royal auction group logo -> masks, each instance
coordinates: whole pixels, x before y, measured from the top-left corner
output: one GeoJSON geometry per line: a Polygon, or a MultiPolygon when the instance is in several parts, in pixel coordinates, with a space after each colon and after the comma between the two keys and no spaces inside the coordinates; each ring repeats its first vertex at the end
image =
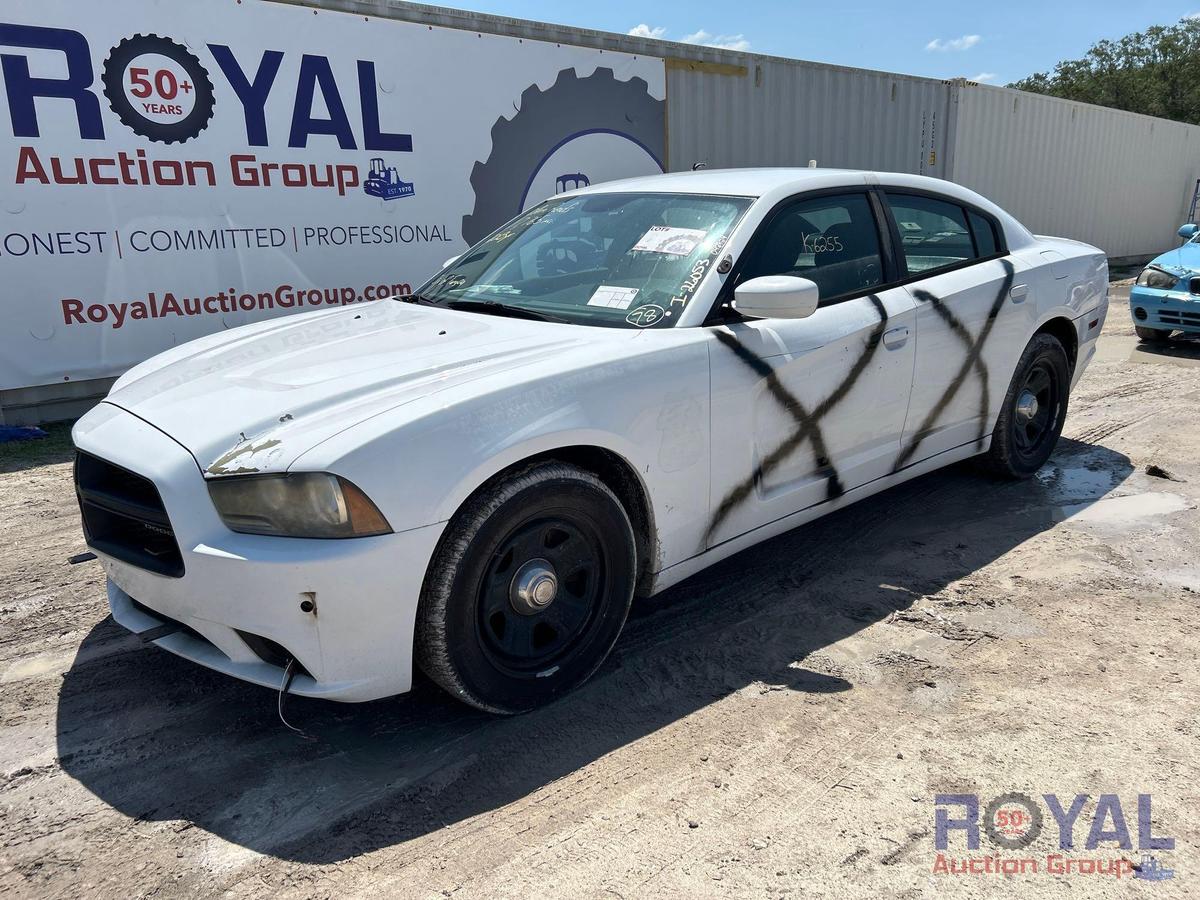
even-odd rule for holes
{"type": "Polygon", "coordinates": [[[138,34],[121,40],[106,53],[97,78],[91,45],[83,32],[0,22],[0,60],[3,64],[6,100],[15,138],[29,140],[18,149],[13,185],[276,188],[332,190],[342,197],[352,192],[388,200],[414,195],[414,189],[381,154],[412,153],[412,134],[384,129],[375,62],[356,59],[349,80],[343,66],[340,78],[330,57],[303,52],[286,71],[284,51],[266,50],[239,55],[228,45],[212,43],[187,46],[160,34],[138,34]],[[236,103],[221,113],[227,141],[238,149],[221,158],[173,155],[157,158],[143,149],[104,147],[109,137],[101,99],[124,127],[153,143],[185,144],[208,130],[216,109],[215,77],[236,103]],[[75,156],[44,152],[42,116],[71,111],[83,147],[98,144],[94,152],[75,156]],[[315,162],[308,158],[264,158],[259,149],[285,145],[288,151],[335,148],[339,154],[335,162],[315,162]],[[63,62],[55,76],[32,76],[29,54],[59,53],[63,62]],[[371,151],[368,172],[344,156],[346,152],[371,151]],[[268,116],[268,103],[288,113],[268,116]]]}
{"type": "Polygon", "coordinates": [[[1158,881],[1170,879],[1175,874],[1156,853],[1174,850],[1175,838],[1153,834],[1151,794],[1138,794],[1130,817],[1117,794],[1102,794],[1093,800],[1088,794],[1076,794],[1067,803],[1054,793],[1041,794],[1041,802],[1024,793],[1007,792],[983,804],[976,794],[939,794],[935,796],[934,841],[937,853],[933,866],[933,874],[967,876],[1035,874],[1114,877],[1158,881]],[[980,851],[983,835],[997,852],[959,856],[951,852],[953,839],[959,833],[967,851],[980,851]],[[1056,839],[1056,849],[1035,856],[1027,851],[1053,827],[1048,836],[1056,839]],[[1076,830],[1088,829],[1080,852],[1076,845],[1076,830]]]}
{"type": "Polygon", "coordinates": [[[208,125],[215,108],[214,90],[208,72],[198,57],[183,46],[167,38],[156,35],[138,35],[121,41],[110,53],[103,66],[102,78],[104,95],[120,121],[136,133],[151,140],[168,144],[187,141],[199,135],[208,125]]]}

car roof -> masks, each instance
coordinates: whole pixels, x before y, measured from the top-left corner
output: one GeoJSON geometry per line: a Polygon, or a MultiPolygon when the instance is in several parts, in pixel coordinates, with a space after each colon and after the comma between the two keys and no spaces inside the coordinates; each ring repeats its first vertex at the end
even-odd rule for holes
{"type": "Polygon", "coordinates": [[[581,194],[618,192],[657,193],[687,193],[753,197],[783,195],[832,187],[852,187],[867,184],[924,190],[991,207],[991,203],[976,193],[955,183],[932,177],[902,173],[830,168],[747,168],[703,170],[653,175],[606,182],[571,192],[581,194]]]}
{"type": "Polygon", "coordinates": [[[702,170],[646,176],[601,183],[561,195],[566,196],[602,193],[684,193],[762,198],[773,203],[800,192],[832,188],[871,185],[927,191],[977,207],[991,213],[1000,220],[1005,230],[1010,250],[1031,243],[1034,237],[1020,222],[991,201],[966,187],[943,179],[906,173],[880,172],[853,169],[782,167],[702,170]]]}
{"type": "Polygon", "coordinates": [[[866,172],[857,170],[822,168],[740,168],[689,171],[639,177],[607,182],[581,189],[580,193],[610,192],[668,192],[728,195],[755,197],[770,193],[781,188],[809,189],[827,181],[836,184],[863,184],[866,172]]]}

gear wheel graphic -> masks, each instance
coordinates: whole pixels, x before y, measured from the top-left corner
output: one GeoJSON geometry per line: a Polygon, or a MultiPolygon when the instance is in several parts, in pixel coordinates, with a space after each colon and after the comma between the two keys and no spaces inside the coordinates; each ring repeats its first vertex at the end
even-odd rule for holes
{"type": "Polygon", "coordinates": [[[548,152],[576,134],[600,130],[613,132],[640,143],[661,165],[665,162],[665,101],[654,99],[644,78],[619,81],[611,68],[599,68],[592,74],[581,78],[573,68],[560,71],[554,85],[543,91],[533,84],[522,93],[518,111],[511,119],[499,118],[491,128],[492,150],[487,162],[476,162],[470,179],[476,200],[473,212],[462,217],[462,237],[472,246],[521,212],[529,180],[545,160],[548,152]]]}
{"type": "Polygon", "coordinates": [[[136,133],[153,141],[169,144],[185,142],[197,136],[206,129],[214,113],[215,103],[214,89],[209,74],[197,56],[182,45],[167,38],[152,34],[140,34],[123,40],[113,47],[103,65],[102,80],[104,93],[112,110],[124,124],[136,133]],[[131,62],[144,54],[157,54],[172,60],[186,72],[195,93],[192,111],[179,121],[167,123],[157,122],[142,115],[133,104],[125,90],[124,75],[131,62]]]}
{"type": "Polygon", "coordinates": [[[984,830],[993,843],[1005,849],[1022,849],[1032,844],[1042,832],[1043,818],[1040,806],[1028,795],[1018,792],[1009,792],[996,797],[986,807],[984,815],[984,830]],[[995,825],[996,814],[1001,808],[1009,805],[1022,806],[1030,817],[1030,823],[1024,834],[1014,837],[1004,836],[995,825]]]}

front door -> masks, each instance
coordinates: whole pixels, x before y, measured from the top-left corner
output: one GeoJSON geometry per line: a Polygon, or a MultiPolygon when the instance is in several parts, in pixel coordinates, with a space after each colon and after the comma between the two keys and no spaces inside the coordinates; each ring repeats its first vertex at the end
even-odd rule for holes
{"type": "Polygon", "coordinates": [[[810,318],[732,321],[711,327],[712,443],[711,519],[706,542],[710,547],[814,505],[819,504],[890,473],[901,444],[915,360],[915,300],[903,287],[881,288],[890,273],[881,247],[880,217],[867,192],[804,197],[775,213],[756,237],[737,282],[764,275],[793,274],[817,282],[822,304],[810,318]]]}

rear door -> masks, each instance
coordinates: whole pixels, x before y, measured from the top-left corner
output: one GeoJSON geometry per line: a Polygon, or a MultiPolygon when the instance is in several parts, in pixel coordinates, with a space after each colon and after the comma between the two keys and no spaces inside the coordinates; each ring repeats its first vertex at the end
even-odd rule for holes
{"type": "Polygon", "coordinates": [[[881,204],[868,189],[802,195],[777,209],[760,228],[730,286],[764,275],[794,275],[815,280],[821,291],[821,305],[813,316],[802,320],[728,318],[710,328],[712,396],[712,517],[706,541],[709,547],[829,499],[889,473],[900,447],[915,356],[915,302],[908,291],[895,285],[895,269],[881,204]]]}
{"type": "Polygon", "coordinates": [[[1002,229],[990,216],[951,199],[925,193],[909,193],[891,189],[885,195],[905,284],[916,303],[916,360],[907,422],[895,467],[899,469],[957,447],[974,443],[981,449],[1006,392],[1026,334],[1030,333],[1034,303],[1024,304],[1029,292],[1020,274],[1024,266],[1006,254],[1002,229]]]}

